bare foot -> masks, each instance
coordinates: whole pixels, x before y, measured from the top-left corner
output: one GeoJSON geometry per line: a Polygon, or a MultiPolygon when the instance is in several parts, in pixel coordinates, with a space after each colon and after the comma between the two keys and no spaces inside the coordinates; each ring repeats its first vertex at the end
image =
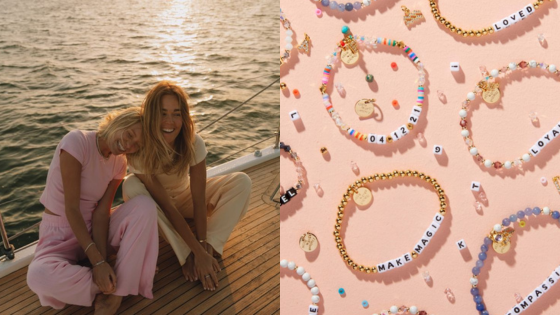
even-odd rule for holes
{"type": "Polygon", "coordinates": [[[95,311],[94,312],[95,315],[115,315],[122,301],[122,296],[112,295],[98,294],[95,299],[94,304],[95,311]]]}
{"type": "Polygon", "coordinates": [[[194,254],[191,252],[187,258],[185,263],[182,267],[182,271],[184,276],[186,280],[192,282],[198,280],[198,278],[196,275],[194,265],[195,267],[194,260],[194,254]]]}
{"type": "Polygon", "coordinates": [[[212,256],[217,258],[221,256],[212,246],[211,244],[207,243],[207,246],[211,249],[207,252],[212,256]]]}

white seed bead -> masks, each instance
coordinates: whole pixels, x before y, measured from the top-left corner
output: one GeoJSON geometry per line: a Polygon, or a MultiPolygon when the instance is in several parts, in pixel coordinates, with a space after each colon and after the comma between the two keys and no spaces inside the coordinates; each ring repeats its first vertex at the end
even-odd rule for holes
{"type": "Polygon", "coordinates": [[[281,260],[280,262],[280,266],[284,268],[287,268],[288,266],[288,261],[284,259],[285,260],[281,260]]]}
{"type": "Polygon", "coordinates": [[[304,273],[302,276],[302,280],[307,282],[308,281],[311,279],[310,275],[308,273],[304,273]]]}
{"type": "Polygon", "coordinates": [[[305,271],[304,267],[299,266],[296,271],[296,272],[298,275],[302,275],[306,272],[305,271]]]}
{"type": "Polygon", "coordinates": [[[409,309],[409,313],[414,315],[417,314],[418,310],[419,309],[415,306],[411,306],[409,309]]]}
{"type": "Polygon", "coordinates": [[[473,92],[469,92],[467,95],[467,99],[471,101],[473,101],[475,98],[475,93],[473,92]]]}
{"type": "Polygon", "coordinates": [[[471,286],[472,285],[477,285],[478,283],[478,279],[473,277],[470,279],[471,286]]]}
{"type": "Polygon", "coordinates": [[[463,109],[461,109],[459,113],[459,115],[462,119],[463,118],[467,117],[467,111],[463,109]]]}
{"type": "Polygon", "coordinates": [[[287,29],[289,30],[286,30],[286,35],[291,37],[293,35],[293,31],[291,29],[287,29]]]}
{"type": "Polygon", "coordinates": [[[285,42],[288,43],[292,43],[293,40],[291,36],[287,36],[285,39],[285,42]]]}
{"type": "Polygon", "coordinates": [[[544,207],[543,210],[543,214],[548,215],[550,215],[550,208],[548,207],[544,207]]]}
{"type": "Polygon", "coordinates": [[[313,295],[311,299],[313,303],[317,304],[318,303],[320,302],[320,297],[317,295],[313,295]]]}
{"type": "Polygon", "coordinates": [[[529,63],[529,66],[532,68],[536,68],[537,66],[537,62],[535,60],[531,60],[529,63]]]}
{"type": "Polygon", "coordinates": [[[510,161],[505,161],[504,166],[506,169],[510,169],[512,165],[512,162],[510,161]]]}
{"type": "Polygon", "coordinates": [[[390,311],[392,314],[396,314],[398,311],[398,307],[396,306],[392,306],[390,307],[390,311]]]}
{"type": "Polygon", "coordinates": [[[499,70],[497,69],[493,69],[493,71],[492,69],[490,73],[491,75],[491,76],[495,78],[496,76],[497,78],[499,74],[499,70]]]}
{"type": "Polygon", "coordinates": [[[557,69],[555,65],[551,64],[548,68],[551,73],[557,72],[556,71],[557,69]]]}
{"type": "Polygon", "coordinates": [[[526,153],[526,155],[525,153],[522,157],[522,159],[526,162],[530,161],[530,155],[526,153]]]}
{"type": "Polygon", "coordinates": [[[517,64],[512,62],[513,63],[509,63],[509,68],[510,70],[514,70],[517,69],[517,64]]]}
{"type": "Polygon", "coordinates": [[[314,279],[310,279],[307,283],[308,287],[311,288],[315,286],[316,284],[314,279]]]}
{"type": "Polygon", "coordinates": [[[314,295],[318,295],[319,291],[319,288],[316,286],[311,289],[311,293],[314,295]]]}
{"type": "Polygon", "coordinates": [[[290,43],[288,43],[285,45],[285,49],[288,50],[289,50],[293,49],[293,45],[290,43]]]}
{"type": "Polygon", "coordinates": [[[492,165],[492,161],[487,159],[487,160],[484,161],[484,165],[488,168],[490,168],[492,165]]]}
{"type": "Polygon", "coordinates": [[[495,232],[501,232],[502,230],[502,226],[500,224],[496,224],[493,229],[494,229],[495,232]]]}
{"type": "Polygon", "coordinates": [[[371,4],[371,0],[363,0],[362,2],[363,6],[369,6],[371,4]]]}
{"type": "Polygon", "coordinates": [[[470,150],[470,154],[474,156],[478,154],[478,149],[476,147],[472,147],[470,150]]]}
{"type": "Polygon", "coordinates": [[[290,270],[294,270],[296,266],[296,263],[292,261],[288,263],[288,269],[290,270]]]}
{"type": "Polygon", "coordinates": [[[470,134],[468,130],[467,129],[463,129],[461,132],[461,135],[464,137],[468,137],[470,134]]]}

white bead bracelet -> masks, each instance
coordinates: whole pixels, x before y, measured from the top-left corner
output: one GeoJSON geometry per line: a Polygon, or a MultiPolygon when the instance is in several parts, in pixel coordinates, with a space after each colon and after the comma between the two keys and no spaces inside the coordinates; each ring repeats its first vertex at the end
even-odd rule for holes
{"type": "Polygon", "coordinates": [[[284,259],[280,261],[280,265],[282,268],[286,268],[290,270],[296,270],[296,273],[302,277],[302,279],[307,285],[310,289],[312,295],[311,299],[312,303],[309,307],[308,310],[309,315],[313,315],[318,314],[319,306],[316,304],[320,302],[319,289],[316,285],[315,280],[311,278],[311,276],[305,271],[304,267],[298,266],[293,261],[287,262],[289,261],[284,259]]]}

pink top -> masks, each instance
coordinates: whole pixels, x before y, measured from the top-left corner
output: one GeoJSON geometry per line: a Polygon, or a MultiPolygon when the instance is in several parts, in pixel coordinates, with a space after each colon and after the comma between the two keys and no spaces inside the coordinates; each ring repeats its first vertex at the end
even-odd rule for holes
{"type": "Polygon", "coordinates": [[[118,156],[110,155],[109,159],[105,160],[99,152],[97,148],[95,131],[87,131],[73,130],[64,136],[56,148],[49,170],[45,187],[40,200],[43,205],[53,213],[61,216],[65,216],[64,192],[60,167],[60,153],[62,149],[67,152],[77,159],[82,164],[81,177],[80,210],[85,220],[89,221],[98,201],[102,198],[111,180],[116,179],[123,179],[126,173],[126,159],[124,155],[118,156]]]}

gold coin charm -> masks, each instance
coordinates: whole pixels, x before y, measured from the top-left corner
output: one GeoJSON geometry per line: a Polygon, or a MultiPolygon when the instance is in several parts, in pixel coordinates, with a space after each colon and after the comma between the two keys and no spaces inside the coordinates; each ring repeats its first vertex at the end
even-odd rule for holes
{"type": "Polygon", "coordinates": [[[491,104],[498,102],[500,98],[500,92],[499,88],[495,87],[496,88],[491,88],[483,91],[482,94],[482,96],[485,102],[491,104]]]}
{"type": "Polygon", "coordinates": [[[509,251],[511,244],[510,242],[501,243],[493,242],[493,248],[497,253],[502,254],[503,254],[509,251]]]}
{"type": "Polygon", "coordinates": [[[356,114],[362,118],[368,117],[373,114],[374,111],[375,99],[360,99],[355,105],[355,110],[356,114]]]}
{"type": "Polygon", "coordinates": [[[368,204],[372,201],[373,197],[371,192],[368,188],[364,187],[360,187],[353,195],[353,198],[356,204],[360,206],[364,206],[368,204]]]}
{"type": "Polygon", "coordinates": [[[299,244],[300,248],[306,252],[311,252],[315,250],[318,246],[318,240],[316,236],[312,233],[311,232],[307,232],[301,236],[299,240],[299,244]]]}
{"type": "Polygon", "coordinates": [[[352,65],[356,63],[359,59],[359,52],[357,51],[353,52],[352,50],[348,49],[341,51],[340,57],[343,63],[347,64],[348,65],[352,65]]]}

